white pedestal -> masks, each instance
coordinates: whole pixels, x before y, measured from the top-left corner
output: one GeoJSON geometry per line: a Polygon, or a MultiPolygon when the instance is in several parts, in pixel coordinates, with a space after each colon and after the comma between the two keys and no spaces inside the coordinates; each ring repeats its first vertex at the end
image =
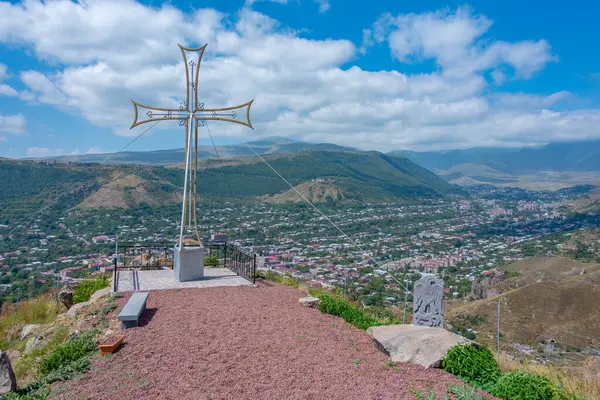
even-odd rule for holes
{"type": "Polygon", "coordinates": [[[203,246],[184,246],[180,249],[176,246],[174,249],[174,276],[177,281],[182,282],[202,279],[204,276],[204,250],[203,246]]]}

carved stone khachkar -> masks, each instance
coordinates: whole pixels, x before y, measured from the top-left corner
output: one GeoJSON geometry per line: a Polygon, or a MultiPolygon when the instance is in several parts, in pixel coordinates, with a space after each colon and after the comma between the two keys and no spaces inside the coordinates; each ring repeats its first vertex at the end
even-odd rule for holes
{"type": "Polygon", "coordinates": [[[442,279],[436,279],[434,275],[424,275],[415,283],[414,291],[413,312],[413,325],[418,326],[436,327],[443,328],[444,304],[444,288],[442,279]]]}

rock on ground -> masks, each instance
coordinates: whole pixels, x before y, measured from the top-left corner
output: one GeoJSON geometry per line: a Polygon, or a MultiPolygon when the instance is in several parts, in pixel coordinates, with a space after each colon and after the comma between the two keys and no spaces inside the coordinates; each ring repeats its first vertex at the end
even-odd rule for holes
{"type": "Polygon", "coordinates": [[[76,286],[77,288],[77,283],[66,283],[61,289],[58,295],[58,300],[64,304],[67,308],[68,309],[70,309],[73,304],[73,298],[75,290],[76,286]]]}
{"type": "Polygon", "coordinates": [[[0,351],[0,395],[3,395],[9,392],[16,390],[17,385],[16,382],[16,378],[9,360],[7,353],[4,351],[0,351]]]}
{"type": "Polygon", "coordinates": [[[111,289],[112,288],[108,287],[107,288],[101,289],[92,294],[90,298],[90,302],[95,303],[99,300],[111,294],[111,289]]]}
{"type": "Polygon", "coordinates": [[[377,326],[368,328],[367,332],[384,352],[388,354],[393,362],[403,362],[416,364],[428,368],[439,368],[441,365],[441,361],[446,355],[450,348],[458,344],[473,343],[465,338],[441,328],[436,328],[408,325],[389,325],[387,326],[377,326]]]}
{"type": "Polygon", "coordinates": [[[74,317],[81,312],[81,310],[93,304],[92,303],[91,301],[85,301],[87,302],[83,302],[72,305],[67,312],[66,315],[70,317],[74,317]]]}
{"type": "Polygon", "coordinates": [[[299,299],[299,301],[303,306],[313,308],[319,307],[318,306],[320,302],[320,299],[311,296],[307,296],[299,299]]]}
{"type": "Polygon", "coordinates": [[[33,333],[40,325],[38,324],[27,324],[22,327],[20,335],[20,340],[23,340],[33,333]]]}
{"type": "Polygon", "coordinates": [[[28,354],[42,347],[47,344],[49,340],[48,339],[43,337],[44,336],[35,336],[28,340],[25,347],[24,354],[28,354]]]}

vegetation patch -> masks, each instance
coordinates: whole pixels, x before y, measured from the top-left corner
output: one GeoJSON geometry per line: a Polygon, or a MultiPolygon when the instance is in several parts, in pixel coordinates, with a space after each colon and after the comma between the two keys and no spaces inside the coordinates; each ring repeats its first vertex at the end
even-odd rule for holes
{"type": "Polygon", "coordinates": [[[36,381],[30,383],[13,393],[8,394],[4,399],[11,400],[42,400],[48,397],[50,393],[50,384],[57,381],[62,381],[70,379],[79,374],[88,371],[90,364],[90,357],[97,348],[97,343],[94,337],[99,331],[91,331],[81,335],[74,335],[64,342],[64,334],[54,336],[53,340],[41,350],[29,357],[30,360],[36,360],[32,363],[25,366],[35,370],[39,377],[36,381]]]}
{"type": "Polygon", "coordinates": [[[28,324],[44,324],[53,322],[58,314],[64,310],[64,306],[56,301],[51,295],[45,295],[35,299],[20,302],[18,306],[11,304],[4,304],[3,310],[0,316],[0,349],[5,350],[16,347],[20,347],[19,335],[21,326],[28,324]]]}
{"type": "Polygon", "coordinates": [[[485,398],[477,392],[474,388],[463,385],[452,385],[448,387],[448,392],[454,395],[456,400],[485,400],[485,398]]]}
{"type": "Polygon", "coordinates": [[[500,377],[501,373],[496,361],[493,355],[488,348],[469,344],[467,345],[457,345],[450,349],[447,355],[442,362],[442,368],[463,380],[487,391],[491,390],[500,377]]]}
{"type": "Polygon", "coordinates": [[[534,400],[558,400],[566,398],[556,386],[545,377],[537,374],[527,373],[523,371],[513,371],[505,374],[498,380],[493,390],[493,394],[503,399],[534,400]]]}
{"type": "Polygon", "coordinates": [[[352,325],[365,330],[372,326],[378,326],[383,324],[375,319],[367,315],[359,309],[346,301],[323,293],[320,297],[319,311],[343,318],[344,320],[352,325]]]}
{"type": "Polygon", "coordinates": [[[98,275],[95,279],[82,281],[76,288],[74,293],[73,300],[73,304],[84,302],[89,300],[92,294],[101,289],[108,287],[110,284],[108,275],[98,275]]]}
{"type": "Polygon", "coordinates": [[[204,259],[204,266],[209,267],[214,267],[218,266],[219,260],[217,255],[213,255],[211,256],[205,256],[204,259]]]}

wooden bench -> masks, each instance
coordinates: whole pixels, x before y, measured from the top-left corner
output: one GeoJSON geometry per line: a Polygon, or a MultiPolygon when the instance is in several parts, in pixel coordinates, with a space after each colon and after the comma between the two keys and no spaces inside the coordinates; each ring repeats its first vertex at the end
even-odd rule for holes
{"type": "Polygon", "coordinates": [[[122,328],[126,329],[130,327],[138,326],[139,317],[146,307],[146,303],[149,293],[147,292],[134,292],[124,307],[119,314],[118,318],[122,323],[122,328]]]}

